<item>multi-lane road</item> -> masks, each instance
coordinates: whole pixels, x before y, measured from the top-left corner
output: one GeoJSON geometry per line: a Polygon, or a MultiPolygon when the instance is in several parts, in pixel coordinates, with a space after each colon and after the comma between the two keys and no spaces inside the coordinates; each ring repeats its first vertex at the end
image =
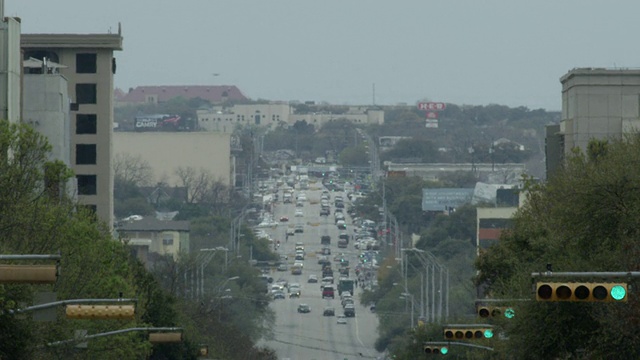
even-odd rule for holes
{"type": "MultiPolygon", "coordinates": [[[[304,243],[306,255],[302,275],[291,275],[290,271],[272,271],[271,276],[275,279],[284,278],[290,283],[300,283],[302,290],[300,298],[274,300],[271,305],[276,315],[273,339],[266,340],[263,344],[276,350],[279,359],[302,360],[323,359],[375,359],[381,356],[374,348],[374,343],[377,337],[377,319],[367,306],[360,305],[361,288],[354,293],[356,316],[346,319],[346,324],[337,324],[337,316],[342,315],[343,309],[336,289],[335,299],[322,299],[320,285],[321,277],[321,267],[318,263],[319,252],[322,247],[320,240],[322,235],[331,235],[331,258],[337,285],[339,264],[332,261],[336,254],[345,253],[352,267],[358,262],[358,250],[354,248],[351,240],[347,249],[337,247],[338,236],[341,232],[334,223],[334,209],[333,202],[335,195],[342,195],[348,202],[344,193],[334,192],[330,194],[331,212],[330,216],[320,216],[320,201],[322,187],[319,182],[309,190],[295,190],[296,194],[305,193],[307,198],[303,207],[296,207],[295,202],[291,204],[276,203],[272,215],[277,222],[282,216],[287,216],[289,221],[267,230],[274,239],[279,239],[281,244],[278,253],[288,255],[289,263],[293,265],[296,241],[304,243]],[[291,236],[285,241],[286,228],[304,224],[304,232],[291,236]],[[298,313],[297,308],[300,303],[309,304],[311,313],[298,313]],[[333,307],[336,311],[336,316],[322,316],[325,307],[333,307]],[[319,283],[307,283],[308,278],[312,273],[319,278],[319,283]],[[302,209],[303,216],[294,216],[296,209],[302,209]]],[[[353,229],[345,208],[349,234],[353,234],[353,229]]],[[[354,279],[353,269],[350,274],[354,279]]]]}

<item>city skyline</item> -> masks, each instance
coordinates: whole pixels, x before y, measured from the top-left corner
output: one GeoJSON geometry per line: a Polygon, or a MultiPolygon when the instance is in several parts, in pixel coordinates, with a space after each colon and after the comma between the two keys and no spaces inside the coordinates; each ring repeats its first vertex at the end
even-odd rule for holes
{"type": "Polygon", "coordinates": [[[74,0],[63,0],[59,2],[5,0],[5,15],[22,18],[22,33],[116,33],[121,22],[125,50],[117,54],[118,70],[113,85],[125,91],[136,86],[167,85],[235,85],[251,99],[312,101],[354,105],[412,103],[425,99],[460,104],[479,105],[496,104],[558,111],[561,106],[561,87],[559,79],[571,69],[580,67],[637,68],[640,49],[631,46],[630,35],[639,32],[640,26],[633,16],[640,8],[640,3],[624,0],[616,3],[617,7],[606,7],[596,0],[528,3],[492,0],[480,3],[468,0],[454,2],[406,0],[400,4],[377,0],[344,2],[329,0],[319,3],[292,1],[272,1],[207,2],[192,0],[177,2],[127,2],[120,0],[96,3],[74,0]]]}

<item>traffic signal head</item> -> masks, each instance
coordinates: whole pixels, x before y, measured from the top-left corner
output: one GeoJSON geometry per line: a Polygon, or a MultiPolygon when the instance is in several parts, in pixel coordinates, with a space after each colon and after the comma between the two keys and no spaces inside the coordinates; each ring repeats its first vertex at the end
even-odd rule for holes
{"type": "Polygon", "coordinates": [[[149,341],[152,343],[174,343],[182,341],[182,332],[157,332],[155,333],[149,333],[149,341]]]}
{"type": "Polygon", "coordinates": [[[423,350],[425,354],[440,354],[445,355],[448,353],[448,349],[446,346],[430,345],[423,345],[423,350]]]}
{"type": "Polygon", "coordinates": [[[486,327],[461,327],[457,328],[444,328],[444,335],[445,339],[449,340],[456,339],[488,339],[493,337],[493,329],[486,327]]]}
{"type": "Polygon", "coordinates": [[[536,301],[549,301],[594,302],[627,302],[627,293],[628,287],[626,283],[561,283],[539,282],[536,285],[536,301]]]}
{"type": "Polygon", "coordinates": [[[495,318],[504,316],[506,318],[510,319],[515,316],[515,312],[513,308],[509,307],[485,306],[479,306],[477,310],[478,316],[482,318],[495,318]]]}
{"type": "Polygon", "coordinates": [[[110,319],[135,319],[135,309],[134,305],[67,305],[65,310],[67,318],[78,319],[101,319],[105,320],[110,319]]]}
{"type": "Polygon", "coordinates": [[[55,265],[0,265],[0,283],[30,283],[34,284],[55,283],[57,279],[57,269],[55,265]]]}

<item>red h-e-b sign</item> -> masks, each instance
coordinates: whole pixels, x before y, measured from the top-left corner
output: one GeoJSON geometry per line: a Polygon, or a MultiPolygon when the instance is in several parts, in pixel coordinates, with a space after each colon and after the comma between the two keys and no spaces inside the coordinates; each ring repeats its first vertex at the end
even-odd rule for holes
{"type": "Polygon", "coordinates": [[[440,111],[445,109],[446,108],[446,104],[441,102],[421,102],[417,104],[418,110],[435,111],[440,111]]]}

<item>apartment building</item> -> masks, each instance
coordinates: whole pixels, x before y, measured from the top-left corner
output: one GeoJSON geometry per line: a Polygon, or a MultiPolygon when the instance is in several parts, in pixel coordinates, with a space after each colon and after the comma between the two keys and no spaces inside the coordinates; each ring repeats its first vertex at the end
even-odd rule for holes
{"type": "Polygon", "coordinates": [[[113,107],[113,79],[117,68],[113,52],[122,50],[122,36],[119,26],[118,33],[112,34],[22,34],[21,43],[24,59],[34,59],[51,61],[66,66],[60,69],[60,73],[68,80],[68,94],[72,100],[70,112],[70,136],[71,166],[76,175],[79,202],[93,210],[101,220],[113,225],[113,176],[111,163],[112,159],[113,107]]]}

